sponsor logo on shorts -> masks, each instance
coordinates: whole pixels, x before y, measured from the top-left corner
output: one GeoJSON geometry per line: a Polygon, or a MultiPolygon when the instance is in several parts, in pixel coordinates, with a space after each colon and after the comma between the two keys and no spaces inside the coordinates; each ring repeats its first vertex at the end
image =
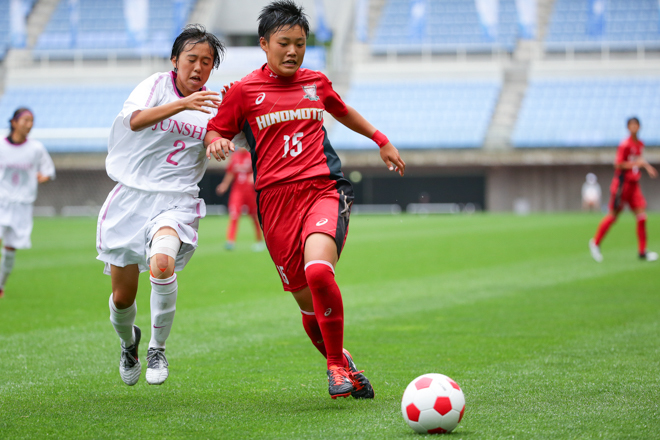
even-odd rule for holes
{"type": "Polygon", "coordinates": [[[332,313],[332,309],[330,308],[329,308],[325,311],[324,316],[328,317],[326,316],[328,316],[332,313]]]}
{"type": "Polygon", "coordinates": [[[322,226],[326,224],[327,222],[328,224],[328,220],[329,219],[325,218],[321,220],[316,223],[316,226],[322,226]]]}
{"type": "Polygon", "coordinates": [[[258,105],[262,103],[264,101],[266,94],[266,93],[261,92],[263,93],[260,93],[255,101],[255,104],[258,105]]]}

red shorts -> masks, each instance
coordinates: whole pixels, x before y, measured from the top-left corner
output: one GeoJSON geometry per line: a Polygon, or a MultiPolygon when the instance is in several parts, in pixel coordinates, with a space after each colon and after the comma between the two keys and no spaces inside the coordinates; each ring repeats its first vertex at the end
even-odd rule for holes
{"type": "Polygon", "coordinates": [[[347,235],[351,206],[354,198],[351,184],[345,178],[337,181],[326,178],[318,178],[266,188],[258,193],[258,203],[260,218],[266,244],[280,276],[285,291],[296,292],[307,286],[304,268],[304,248],[307,237],[313,233],[324,233],[334,238],[337,246],[338,255],[341,254],[347,235]]]}
{"type": "Polygon", "coordinates": [[[241,213],[244,206],[248,208],[248,214],[252,215],[257,214],[256,193],[252,187],[241,187],[233,186],[230,192],[228,203],[228,210],[231,217],[240,216],[241,213]]]}
{"type": "Polygon", "coordinates": [[[611,188],[611,195],[609,205],[610,210],[617,212],[622,210],[624,208],[624,204],[628,204],[632,210],[641,209],[646,208],[646,201],[641,191],[639,182],[635,181],[621,181],[615,178],[612,183],[611,188]]]}

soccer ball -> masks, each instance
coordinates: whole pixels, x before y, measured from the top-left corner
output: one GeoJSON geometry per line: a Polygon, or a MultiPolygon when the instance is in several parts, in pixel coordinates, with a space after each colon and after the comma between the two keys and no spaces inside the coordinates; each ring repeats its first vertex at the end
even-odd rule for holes
{"type": "Polygon", "coordinates": [[[407,387],[403,395],[401,407],[404,419],[412,429],[419,433],[448,433],[457,427],[463,417],[465,409],[465,397],[459,385],[449,377],[441,374],[425,374],[413,380],[407,387]]]}

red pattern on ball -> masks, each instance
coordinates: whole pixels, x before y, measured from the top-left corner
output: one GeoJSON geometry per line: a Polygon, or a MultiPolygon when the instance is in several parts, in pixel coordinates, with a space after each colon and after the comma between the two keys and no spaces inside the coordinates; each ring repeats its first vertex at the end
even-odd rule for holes
{"type": "Polygon", "coordinates": [[[446,430],[440,427],[433,429],[428,431],[429,434],[442,434],[447,432],[446,430]]]}
{"type": "Polygon", "coordinates": [[[406,412],[409,420],[412,421],[417,422],[419,421],[420,411],[414,404],[411,404],[406,407],[406,412]]]}
{"type": "Polygon", "coordinates": [[[452,405],[451,400],[447,397],[437,397],[437,398],[433,407],[437,412],[443,416],[450,412],[452,409],[452,405]]]}
{"type": "Polygon", "coordinates": [[[417,390],[422,390],[420,389],[428,388],[431,384],[433,380],[433,379],[427,377],[423,377],[415,383],[415,386],[417,390]]]}
{"type": "Polygon", "coordinates": [[[460,423],[461,419],[462,420],[465,410],[465,404],[460,412],[460,414],[458,422],[460,423]]]}
{"type": "Polygon", "coordinates": [[[451,379],[447,378],[447,380],[451,385],[455,389],[460,391],[461,390],[459,386],[456,382],[451,379]]]}

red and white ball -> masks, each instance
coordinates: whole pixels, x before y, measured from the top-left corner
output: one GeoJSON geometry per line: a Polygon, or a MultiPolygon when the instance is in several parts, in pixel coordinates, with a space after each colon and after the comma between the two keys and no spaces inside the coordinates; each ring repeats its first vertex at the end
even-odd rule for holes
{"type": "Polygon", "coordinates": [[[453,379],[441,374],[425,374],[413,380],[406,389],[403,395],[401,407],[404,419],[412,429],[419,433],[448,433],[457,427],[463,417],[465,409],[465,397],[459,385],[453,379]]]}

